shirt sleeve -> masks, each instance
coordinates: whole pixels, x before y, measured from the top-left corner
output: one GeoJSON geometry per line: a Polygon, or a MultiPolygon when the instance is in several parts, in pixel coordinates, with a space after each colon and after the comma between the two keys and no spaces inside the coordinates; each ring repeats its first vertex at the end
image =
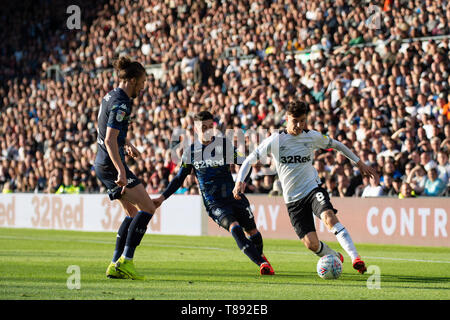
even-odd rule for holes
{"type": "Polygon", "coordinates": [[[244,161],[241,166],[237,176],[236,181],[243,182],[247,179],[251,169],[251,165],[256,163],[257,161],[271,153],[276,152],[276,143],[278,140],[279,133],[274,133],[269,137],[264,140],[244,161]]]}
{"type": "Polygon", "coordinates": [[[179,169],[177,174],[172,180],[169,184],[164,192],[162,193],[166,200],[168,198],[179,189],[182,185],[186,177],[191,173],[192,169],[192,165],[190,164],[182,163],[179,169]]]}
{"type": "Polygon", "coordinates": [[[314,146],[318,149],[328,149],[332,148],[332,141],[333,139],[316,131],[311,131],[311,132],[313,139],[314,146]]]}
{"type": "Polygon", "coordinates": [[[117,103],[112,106],[110,111],[109,113],[107,125],[109,127],[120,130],[122,128],[124,121],[126,121],[127,110],[127,106],[123,103],[124,104],[117,103]]]}
{"type": "Polygon", "coordinates": [[[258,160],[264,158],[270,154],[274,154],[277,153],[278,149],[279,133],[273,133],[272,135],[262,141],[258,146],[252,153],[256,158],[258,160]]]}
{"type": "Polygon", "coordinates": [[[325,135],[323,135],[316,131],[313,131],[314,143],[315,147],[323,149],[329,149],[331,148],[336,150],[340,152],[346,156],[347,158],[356,163],[359,162],[360,158],[355,155],[349,148],[342,143],[325,135]]]}

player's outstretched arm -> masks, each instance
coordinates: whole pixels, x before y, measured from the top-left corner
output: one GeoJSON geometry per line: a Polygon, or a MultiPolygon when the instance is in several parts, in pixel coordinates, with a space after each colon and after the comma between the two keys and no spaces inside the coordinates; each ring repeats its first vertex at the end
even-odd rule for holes
{"type": "Polygon", "coordinates": [[[249,178],[251,170],[251,165],[258,162],[261,157],[269,154],[272,149],[272,143],[278,141],[277,139],[279,135],[278,133],[275,133],[270,136],[262,141],[260,145],[245,159],[240,168],[237,176],[235,186],[233,190],[233,195],[235,199],[240,200],[243,193],[244,193],[246,185],[245,181],[249,178]]]}
{"type": "Polygon", "coordinates": [[[371,178],[378,180],[378,176],[376,171],[372,167],[368,166],[363,162],[346,146],[342,143],[336,140],[330,138],[331,142],[331,147],[336,150],[337,150],[342,153],[349,159],[354,162],[359,169],[362,175],[371,178]]]}
{"type": "Polygon", "coordinates": [[[256,156],[252,153],[246,158],[240,167],[236,180],[234,189],[233,190],[233,195],[235,199],[240,200],[241,198],[241,194],[245,193],[246,184],[245,180],[246,181],[249,177],[252,167],[251,168],[251,163],[256,161],[256,156]]]}
{"type": "Polygon", "coordinates": [[[235,186],[233,190],[233,195],[235,199],[240,200],[241,200],[241,195],[244,194],[246,186],[246,182],[236,181],[235,186]]]}
{"type": "Polygon", "coordinates": [[[362,175],[367,177],[375,179],[377,182],[379,179],[378,175],[374,168],[371,167],[366,165],[365,163],[360,160],[356,164],[358,167],[362,175]]]}
{"type": "Polygon", "coordinates": [[[190,165],[182,164],[179,169],[177,175],[170,182],[166,189],[158,198],[152,199],[152,200],[156,207],[157,208],[168,198],[179,189],[182,185],[185,179],[191,172],[192,168],[190,165]]]}

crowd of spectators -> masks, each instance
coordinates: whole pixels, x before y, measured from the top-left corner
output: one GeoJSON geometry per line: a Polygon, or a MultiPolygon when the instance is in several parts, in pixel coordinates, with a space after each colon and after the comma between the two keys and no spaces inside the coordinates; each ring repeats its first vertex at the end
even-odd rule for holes
{"type": "MultiPolygon", "coordinates": [[[[216,115],[216,130],[236,129],[273,131],[284,127],[284,104],[293,99],[302,99],[309,103],[308,127],[345,143],[365,162],[377,169],[381,181],[365,180],[342,154],[325,150],[317,151],[314,165],[331,196],[389,196],[400,197],[449,195],[450,111],[450,71],[449,42],[450,2],[445,0],[388,1],[384,12],[384,1],[335,0],[313,1],[295,0],[273,1],[180,1],[127,0],[123,1],[77,1],[82,13],[80,30],[68,30],[65,24],[66,8],[75,1],[41,1],[9,3],[0,14],[2,25],[11,25],[0,37],[4,45],[0,50],[0,188],[4,192],[104,192],[92,168],[96,150],[96,122],[100,99],[118,84],[118,80],[111,67],[115,58],[125,53],[145,65],[159,64],[161,68],[158,73],[150,73],[145,90],[135,102],[128,138],[143,153],[140,160],[129,159],[130,169],[143,180],[149,193],[160,193],[176,173],[178,165],[174,159],[172,136],[175,128],[185,129],[192,135],[194,114],[204,108],[216,115]],[[62,79],[52,76],[49,70],[55,64],[60,66],[62,79]],[[421,37],[435,37],[430,40],[405,41],[421,37]]],[[[280,181],[270,172],[271,162],[254,166],[248,192],[276,195],[281,193],[280,181]]],[[[194,176],[189,176],[177,193],[198,194],[199,190],[194,176]]]]}

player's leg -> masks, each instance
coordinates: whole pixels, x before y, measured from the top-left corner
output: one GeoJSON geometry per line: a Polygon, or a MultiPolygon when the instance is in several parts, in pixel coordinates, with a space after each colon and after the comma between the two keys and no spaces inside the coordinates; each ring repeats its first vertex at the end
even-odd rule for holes
{"type": "Polygon", "coordinates": [[[243,195],[240,201],[233,198],[232,206],[233,210],[233,214],[237,219],[239,223],[243,228],[245,233],[250,241],[254,244],[260,254],[263,255],[263,241],[261,233],[257,229],[253,214],[248,199],[243,195]]]}
{"type": "Polygon", "coordinates": [[[342,248],[345,250],[352,260],[353,267],[359,272],[363,274],[367,270],[357,251],[355,246],[349,233],[343,225],[339,221],[336,216],[337,211],[332,205],[327,191],[320,187],[319,187],[311,192],[311,203],[313,211],[324,223],[329,230],[334,233],[342,248]]]}
{"type": "MultiPolygon", "coordinates": [[[[118,231],[116,239],[116,245],[112,260],[106,270],[106,276],[110,278],[128,278],[128,276],[122,274],[116,270],[115,264],[119,258],[125,246],[126,235],[133,216],[135,215],[136,209],[129,203],[119,200],[127,216],[123,221],[118,231]]],[[[111,201],[120,199],[121,195],[121,188],[114,182],[117,178],[117,172],[113,166],[95,166],[95,172],[97,177],[107,189],[107,193],[111,201]]]]}
{"type": "Polygon", "coordinates": [[[359,272],[363,274],[367,269],[364,262],[359,255],[351,237],[347,229],[340,223],[335,214],[334,210],[329,209],[324,211],[320,214],[321,219],[329,230],[334,233],[337,239],[341,246],[347,253],[351,258],[353,266],[359,272]]]}
{"type": "Polygon", "coordinates": [[[244,229],[245,233],[247,237],[255,246],[260,254],[264,257],[263,250],[263,239],[261,234],[257,228],[256,227],[254,228],[249,230],[245,228],[244,229]]]}
{"type": "Polygon", "coordinates": [[[260,267],[260,275],[273,275],[274,273],[273,269],[269,263],[264,258],[260,253],[253,243],[253,242],[248,239],[239,223],[237,221],[233,221],[229,226],[229,230],[236,242],[241,251],[245,254],[256,264],[260,267]]]}
{"type": "Polygon", "coordinates": [[[114,254],[112,261],[114,263],[119,259],[122,254],[125,247],[129,227],[133,219],[138,213],[138,209],[128,201],[122,199],[118,199],[118,200],[124,211],[126,215],[119,228],[117,235],[116,242],[116,246],[114,254]]]}
{"type": "Polygon", "coordinates": [[[248,237],[248,238],[254,245],[258,252],[258,253],[263,259],[266,263],[267,264],[261,265],[260,266],[260,271],[261,275],[274,275],[275,273],[273,268],[269,261],[263,252],[263,239],[261,233],[257,230],[259,229],[253,228],[255,229],[248,230],[244,229],[245,232],[248,237]]]}
{"type": "Polygon", "coordinates": [[[107,269],[106,273],[107,277],[112,278],[127,278],[124,275],[116,271],[115,266],[116,262],[121,256],[123,252],[125,245],[127,237],[129,226],[131,222],[136,215],[138,211],[136,207],[127,201],[122,199],[118,199],[118,200],[124,211],[126,215],[119,228],[117,233],[116,240],[116,244],[112,260],[110,264],[107,269]]]}
{"type": "Polygon", "coordinates": [[[319,240],[316,232],[315,231],[311,231],[306,234],[301,239],[305,246],[307,248],[313,252],[318,256],[320,257],[331,254],[337,256],[343,263],[343,258],[341,254],[332,249],[324,242],[319,240]]]}
{"type": "MultiPolygon", "coordinates": [[[[266,257],[263,252],[263,239],[261,234],[257,228],[250,204],[248,200],[244,195],[241,200],[237,200],[233,199],[233,215],[237,220],[243,229],[248,239],[253,243],[261,257],[270,265],[270,263],[266,257]]],[[[273,268],[266,274],[274,274],[273,268]]]]}
{"type": "Polygon", "coordinates": [[[343,261],[342,255],[339,253],[333,250],[325,243],[319,240],[315,228],[314,219],[312,215],[312,208],[310,202],[310,198],[307,197],[303,199],[292,203],[287,204],[287,207],[291,223],[294,228],[294,230],[299,238],[303,243],[305,247],[320,257],[330,254],[334,255],[343,261]]]}
{"type": "Polygon", "coordinates": [[[125,201],[135,206],[138,210],[131,222],[129,226],[124,249],[122,255],[116,263],[116,270],[126,275],[132,279],[139,280],[145,279],[144,277],[138,274],[135,269],[133,261],[135,250],[140,243],[147,229],[147,226],[153,216],[155,209],[153,202],[149,196],[140,180],[127,168],[127,178],[130,182],[121,192],[121,200],[125,201]]]}
{"type": "Polygon", "coordinates": [[[125,258],[129,260],[133,259],[135,249],[140,243],[147,229],[147,226],[153,216],[155,209],[153,202],[147,193],[142,183],[137,184],[139,185],[129,187],[129,186],[126,187],[122,195],[122,200],[126,201],[138,208],[138,210],[129,227],[127,238],[123,254],[125,258]]]}
{"type": "Polygon", "coordinates": [[[233,208],[230,206],[223,206],[208,209],[209,214],[213,220],[226,230],[229,231],[235,240],[237,245],[241,251],[249,257],[251,261],[252,261],[259,266],[261,271],[261,264],[268,264],[262,257],[254,245],[245,235],[243,229],[233,214],[233,208]]]}

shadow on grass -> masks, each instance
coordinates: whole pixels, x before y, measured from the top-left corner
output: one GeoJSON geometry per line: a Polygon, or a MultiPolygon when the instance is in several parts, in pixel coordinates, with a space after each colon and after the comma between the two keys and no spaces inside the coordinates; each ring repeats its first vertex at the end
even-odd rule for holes
{"type": "Polygon", "coordinates": [[[438,277],[424,276],[420,276],[402,275],[382,274],[381,277],[381,281],[386,282],[398,282],[419,283],[428,284],[435,283],[444,284],[446,283],[449,287],[445,289],[450,289],[450,281],[450,277],[438,277]]]}
{"type": "MultiPolygon", "coordinates": [[[[366,288],[367,281],[369,280],[370,274],[361,275],[357,273],[353,274],[344,273],[339,280],[323,280],[319,278],[315,272],[307,272],[289,271],[279,272],[274,276],[260,276],[257,271],[245,270],[241,271],[223,268],[211,270],[207,269],[196,269],[174,268],[172,273],[174,277],[170,278],[171,273],[166,270],[152,269],[154,270],[146,270],[148,276],[155,280],[162,281],[184,281],[198,283],[206,283],[211,282],[241,284],[246,285],[251,284],[274,285],[305,286],[312,286],[329,287],[330,285],[343,287],[366,288]]],[[[450,277],[444,277],[419,276],[404,275],[382,274],[380,277],[381,287],[385,289],[415,289],[450,290],[450,277]],[[431,286],[435,284],[445,285],[439,287],[431,286]]]]}

